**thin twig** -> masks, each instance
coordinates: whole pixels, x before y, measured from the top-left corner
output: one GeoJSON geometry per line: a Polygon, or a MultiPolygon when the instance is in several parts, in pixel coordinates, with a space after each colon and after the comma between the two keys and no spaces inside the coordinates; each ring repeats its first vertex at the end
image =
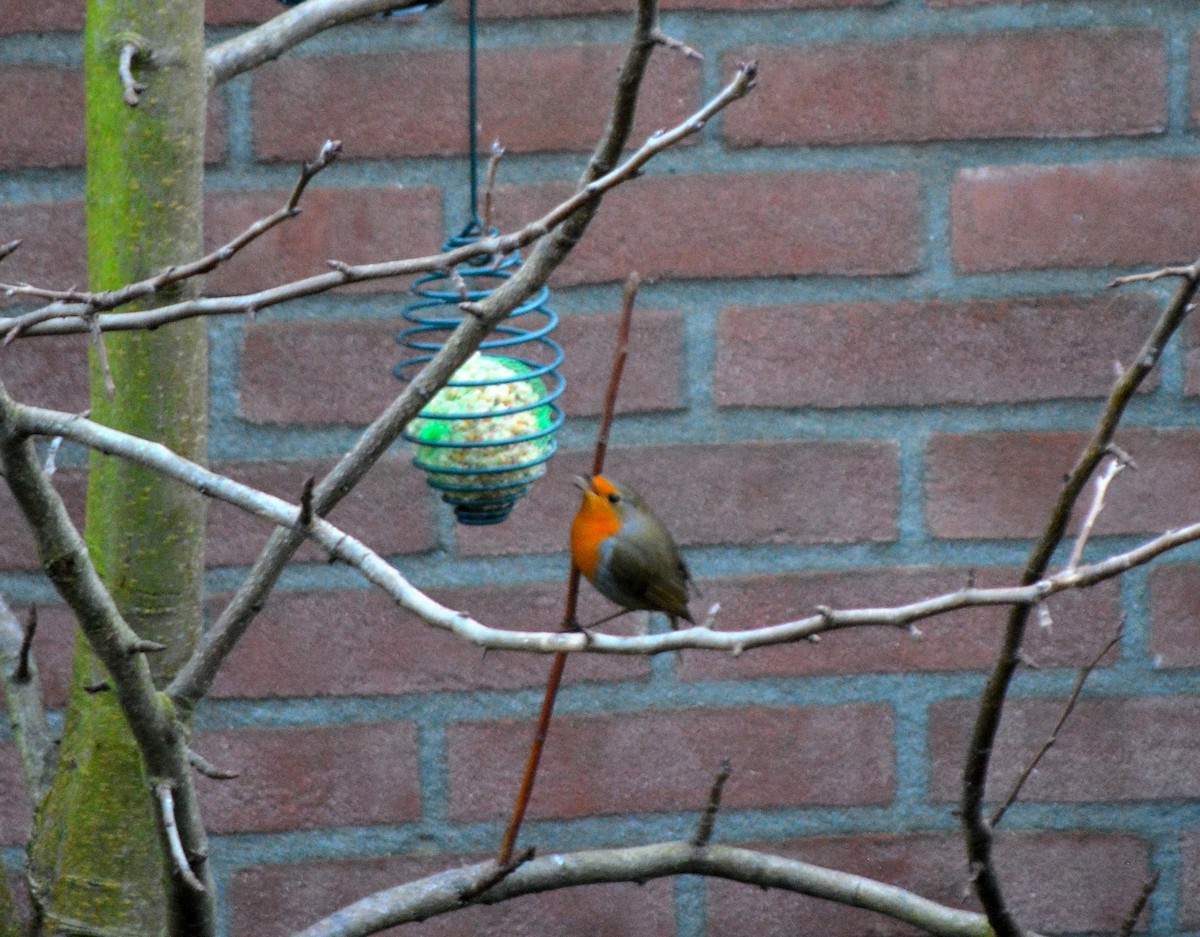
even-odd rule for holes
{"type": "Polygon", "coordinates": [[[1156,870],[1145,882],[1138,896],[1135,900],[1119,931],[1119,937],[1131,937],[1139,919],[1149,900],[1157,888],[1160,878],[1160,872],[1156,870]]]}
{"type": "Polygon", "coordinates": [[[1113,636],[1089,662],[1082,668],[1070,693],[1058,720],[1046,739],[1015,781],[1007,796],[994,810],[989,819],[990,827],[995,828],[1018,797],[1023,787],[1035,770],[1042,759],[1056,743],[1060,732],[1076,705],[1088,678],[1108,652],[1122,640],[1125,621],[1121,621],[1113,636]]]}
{"type": "Polygon", "coordinates": [[[4,260],[19,248],[23,244],[23,239],[15,239],[0,246],[0,261],[4,260]]]}
{"type": "MultiPolygon", "coordinates": [[[[1017,666],[1032,604],[1015,606],[1009,611],[1002,645],[984,689],[970,739],[963,768],[960,813],[974,889],[997,937],[1017,937],[1022,930],[1008,908],[992,859],[993,836],[991,826],[983,815],[986,780],[1007,693],[1017,666]]],[[[1165,344],[1181,324],[1190,309],[1200,280],[1200,262],[1195,263],[1152,329],[1130,366],[1122,371],[1108,397],[1091,438],[1069,472],[1043,532],[1031,552],[1020,580],[1024,586],[1042,579],[1054,553],[1065,535],[1073,508],[1087,482],[1109,450],[1115,430],[1129,402],[1160,357],[1165,344]]]]}
{"type": "Polygon", "coordinates": [[[194,873],[183,847],[176,820],[174,798],[171,785],[162,781],[155,788],[160,811],[160,818],[166,838],[175,871],[191,889],[199,893],[204,893],[206,889],[194,873]]]}
{"type": "Polygon", "coordinates": [[[1177,266],[1170,266],[1147,272],[1119,277],[1113,280],[1107,285],[1110,289],[1136,283],[1156,281],[1163,278],[1176,277],[1187,279],[1195,279],[1200,272],[1200,264],[1194,263],[1189,265],[1177,266]]]}
{"type": "MultiPolygon", "coordinates": [[[[714,115],[753,89],[757,72],[754,63],[743,64],[730,83],[694,114],[670,130],[654,134],[624,162],[593,177],[547,213],[509,235],[489,236],[439,254],[388,262],[353,265],[334,260],[328,261],[332,271],[247,294],[219,297],[202,297],[135,312],[111,313],[100,318],[102,331],[151,330],[173,322],[204,316],[241,315],[300,298],[320,294],[347,284],[401,277],[447,269],[481,254],[499,256],[514,252],[543,239],[550,231],[558,231],[560,239],[553,252],[565,251],[580,235],[564,233],[567,220],[588,218],[601,197],[614,188],[637,177],[650,159],[702,130],[714,115]]],[[[93,308],[115,309],[108,298],[97,308],[95,296],[89,302],[64,303],[57,299],[52,311],[44,308],[16,318],[0,318],[0,334],[8,335],[19,321],[21,336],[68,334],[89,330],[79,318],[93,308]]],[[[4,290],[55,299],[63,293],[24,286],[0,286],[4,290]]],[[[532,266],[532,256],[523,269],[535,270],[539,278],[542,273],[532,266]]],[[[304,6],[320,0],[306,0],[304,6]]]]}
{"type": "MultiPolygon", "coordinates": [[[[528,756],[510,819],[502,839],[497,858],[498,863],[502,868],[509,864],[531,796],[568,655],[560,651],[554,655],[528,756]]],[[[634,272],[626,281],[623,293],[623,304],[616,349],[607,387],[599,432],[594,451],[592,475],[602,474],[609,435],[614,416],[617,396],[627,354],[631,320],[640,277],[634,272]]],[[[578,629],[576,612],[581,573],[573,561],[569,571],[563,622],[564,630],[578,629]]]]}
{"type": "Polygon", "coordinates": [[[708,799],[699,820],[691,841],[693,846],[697,848],[704,848],[710,843],[716,820],[720,807],[723,789],[731,773],[731,762],[725,758],[721,763],[712,783],[708,799]]]}
{"type": "Polygon", "coordinates": [[[133,76],[133,63],[140,50],[136,43],[128,42],[123,45],[119,53],[118,72],[123,91],[123,102],[130,107],[137,107],[140,103],[141,95],[148,87],[133,76]]]}
{"type": "Polygon", "coordinates": [[[202,775],[215,780],[229,780],[240,777],[240,772],[226,769],[221,769],[194,750],[189,748],[187,754],[190,765],[202,775]]]}
{"type": "Polygon", "coordinates": [[[18,653],[16,666],[12,674],[12,680],[20,684],[28,684],[32,678],[31,656],[34,637],[36,633],[38,622],[37,608],[36,604],[31,604],[22,637],[18,653]]]}
{"type": "Polygon", "coordinates": [[[1113,453],[1112,459],[1101,474],[1096,477],[1094,485],[1094,495],[1072,550],[1067,566],[1068,571],[1077,568],[1082,560],[1084,550],[1097,520],[1105,505],[1105,499],[1108,488],[1117,475],[1127,467],[1133,467],[1132,460],[1113,453]]]}
{"type": "Polygon", "coordinates": [[[660,29],[656,29],[652,36],[653,41],[665,48],[681,53],[687,58],[697,61],[701,61],[705,58],[702,53],[679,40],[668,35],[660,29]]]}
{"type": "Polygon", "coordinates": [[[487,169],[483,200],[482,235],[491,235],[494,204],[494,192],[499,165],[506,151],[498,140],[493,142],[487,169]]]}
{"type": "Polygon", "coordinates": [[[103,377],[103,381],[106,398],[111,401],[115,398],[116,386],[107,351],[106,342],[100,327],[99,317],[94,314],[90,314],[85,318],[90,328],[92,342],[96,352],[97,361],[103,377]]]}
{"type": "Polygon", "coordinates": [[[341,152],[341,141],[326,140],[314,161],[303,163],[297,183],[280,209],[257,220],[230,241],[194,261],[169,267],[150,277],[115,290],[92,293],[73,290],[58,291],[24,285],[0,284],[0,289],[10,295],[23,295],[52,300],[51,305],[12,319],[0,320],[0,334],[3,344],[8,344],[21,334],[43,334],[36,326],[49,321],[79,319],[79,324],[94,332],[113,330],[108,317],[101,320],[93,314],[111,310],[185,280],[208,273],[279,224],[300,214],[299,201],[312,179],[336,160],[341,152]]]}
{"type": "Polygon", "coordinates": [[[315,483],[315,476],[309,476],[306,480],[302,488],[299,513],[297,521],[298,525],[303,528],[307,528],[311,526],[313,518],[313,510],[312,505],[313,491],[315,483]]]}
{"type": "Polygon", "coordinates": [[[20,759],[29,805],[37,810],[53,778],[58,750],[48,718],[41,684],[31,649],[36,623],[36,612],[32,606],[27,624],[22,627],[4,599],[0,596],[0,683],[7,699],[9,718],[20,759]],[[16,662],[11,671],[7,667],[12,660],[16,662]]]}

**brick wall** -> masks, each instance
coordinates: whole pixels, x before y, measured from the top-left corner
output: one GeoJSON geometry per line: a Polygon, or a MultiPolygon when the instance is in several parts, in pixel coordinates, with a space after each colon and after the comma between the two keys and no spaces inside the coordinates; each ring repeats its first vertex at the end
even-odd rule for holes
{"type": "MultiPolygon", "coordinates": [[[[574,474],[588,463],[623,276],[636,267],[645,284],[609,465],[669,517],[709,601],[721,601],[729,628],[788,619],[819,605],[895,604],[962,585],[1010,583],[1112,379],[1113,362],[1135,351],[1170,287],[1106,291],[1112,276],[1200,253],[1200,7],[1190,1],[667,0],[668,31],[706,52],[702,65],[660,53],[651,69],[638,134],[675,122],[717,89],[739,60],[761,62],[760,88],[610,201],[554,285],[569,386],[562,454],[503,527],[459,529],[398,450],[333,515],[435,595],[493,624],[557,627],[574,474]]],[[[573,658],[524,839],[546,851],[686,836],[721,758],[734,762],[717,836],[876,876],[955,904],[970,890],[953,810],[968,725],[1004,616],[982,608],[924,624],[921,642],[894,631],[864,631],[727,658],[693,652],[653,659],[573,658]]],[[[494,849],[529,735],[548,661],[469,648],[421,626],[308,549],[234,656],[199,716],[199,750],[244,774],[232,783],[203,782],[227,937],[282,935],[360,894],[494,849]]],[[[1000,737],[995,792],[1042,742],[1077,674],[1124,617],[1126,638],[1102,663],[1065,734],[1005,820],[998,862],[1022,922],[1047,931],[1115,932],[1150,870],[1162,875],[1143,927],[1155,937],[1200,931],[1200,551],[1186,550],[1117,582],[1053,600],[1051,629],[1034,629],[1000,737]]],[[[275,206],[326,136],[344,140],[346,158],[306,196],[303,213],[210,278],[211,291],[236,292],[323,270],[325,258],[373,261],[431,249],[465,221],[463,4],[343,30],[221,89],[210,104],[208,236],[214,243],[275,206]]],[[[212,326],[213,466],[293,499],[306,475],[331,462],[392,394],[401,287],[383,282],[212,326]]],[[[549,204],[575,176],[597,130],[628,23],[628,0],[482,0],[481,140],[505,143],[498,211],[509,227],[549,204]]],[[[0,241],[25,237],[3,276],[64,285],[83,282],[80,3],[8,4],[0,23],[0,241]]],[[[896,926],[864,913],[724,883],[690,879],[553,894],[418,927],[418,933],[722,935],[896,933],[896,926]]],[[[1200,516],[1200,359],[1193,326],[1171,345],[1118,438],[1140,465],[1117,480],[1093,546],[1096,556],[1200,516]]],[[[10,500],[0,495],[0,588],[17,604],[44,604],[40,653],[54,705],[62,705],[70,621],[40,577],[10,500]]],[[[86,406],[82,338],[27,341],[0,353],[0,374],[18,397],[74,410],[86,406]]],[[[214,603],[233,588],[268,534],[260,523],[214,505],[209,552],[214,603]]],[[[0,726],[0,843],[13,863],[26,828],[8,726],[0,726]]],[[[270,0],[209,2],[216,39],[275,13],[270,0]]],[[[65,452],[57,484],[78,514],[84,483],[79,453],[65,452]]],[[[588,593],[584,617],[606,607],[588,593]]]]}

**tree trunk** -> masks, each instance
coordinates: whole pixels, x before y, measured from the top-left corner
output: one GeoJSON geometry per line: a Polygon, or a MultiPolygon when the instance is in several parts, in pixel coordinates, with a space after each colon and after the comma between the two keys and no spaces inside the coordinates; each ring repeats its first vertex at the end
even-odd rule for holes
{"type": "MultiPolygon", "coordinates": [[[[199,255],[202,244],[203,141],[206,91],[203,61],[203,5],[201,0],[88,0],[86,29],[88,262],[90,289],[111,289],[199,255]],[[137,91],[119,75],[122,49],[133,45],[132,76],[143,86],[136,107],[125,100],[137,91]]],[[[86,691],[106,677],[82,638],[78,646],[58,774],[37,816],[30,863],[40,927],[44,933],[151,935],[177,931],[156,815],[141,759],[112,693],[86,691]]],[[[187,656],[201,626],[204,504],[201,496],[143,469],[92,454],[87,505],[87,543],[94,561],[128,623],[141,637],[168,645],[153,661],[157,680],[166,680],[187,656]]],[[[204,461],[207,441],[207,332],[202,318],[149,333],[112,333],[104,339],[115,393],[109,398],[102,354],[92,353],[92,414],[97,421],[158,441],[193,460],[204,461]]],[[[198,287],[170,289],[143,306],[175,301],[198,287]]]]}

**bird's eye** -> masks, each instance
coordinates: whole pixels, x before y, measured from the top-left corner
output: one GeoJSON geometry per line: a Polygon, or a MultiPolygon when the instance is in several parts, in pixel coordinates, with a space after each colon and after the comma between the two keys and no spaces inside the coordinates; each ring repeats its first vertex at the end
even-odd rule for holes
{"type": "Polygon", "coordinates": [[[618,504],[621,500],[621,496],[616,493],[612,493],[608,495],[608,501],[613,504],[618,504]]]}

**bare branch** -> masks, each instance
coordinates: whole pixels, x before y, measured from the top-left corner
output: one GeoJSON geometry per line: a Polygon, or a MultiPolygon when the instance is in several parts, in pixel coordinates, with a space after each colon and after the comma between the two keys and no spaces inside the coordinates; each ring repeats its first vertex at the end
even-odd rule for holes
{"type": "Polygon", "coordinates": [[[0,246],[0,261],[4,260],[19,248],[23,244],[23,239],[15,239],[0,246]]]}
{"type": "Polygon", "coordinates": [[[42,688],[32,653],[32,642],[36,627],[36,613],[31,606],[29,622],[23,629],[4,599],[0,596],[0,668],[0,678],[3,682],[11,722],[20,758],[29,801],[36,808],[49,788],[57,758],[57,748],[47,716],[42,688]]]}
{"type": "Polygon", "coordinates": [[[140,50],[138,44],[131,42],[126,42],[122,47],[119,54],[118,71],[120,80],[123,90],[123,102],[130,107],[137,107],[140,103],[141,95],[148,87],[134,77],[132,68],[134,60],[140,50]]]}
{"type": "Polygon", "coordinates": [[[231,780],[240,776],[240,772],[219,768],[190,747],[187,752],[190,765],[201,774],[215,780],[231,780]]]}
{"type": "Polygon", "coordinates": [[[205,892],[205,887],[196,876],[184,851],[175,816],[174,796],[170,784],[163,782],[155,786],[156,797],[159,808],[159,816],[168,845],[168,850],[171,857],[174,870],[193,891],[200,893],[205,892]]]}
{"type": "Polygon", "coordinates": [[[103,381],[106,398],[111,401],[115,398],[116,387],[107,351],[107,347],[99,322],[99,317],[94,314],[88,314],[85,319],[90,329],[92,342],[96,352],[96,357],[103,377],[103,381]]]}
{"type": "Polygon", "coordinates": [[[111,685],[140,752],[148,776],[168,781],[182,801],[180,812],[187,821],[181,832],[193,855],[206,855],[207,841],[191,781],[183,737],[169,709],[155,687],[145,655],[135,651],[140,638],[130,629],[101,581],[82,538],[72,522],[59,495],[42,471],[28,432],[17,424],[22,409],[12,402],[0,384],[0,467],[35,539],[41,564],[54,587],[70,606],[85,637],[107,671],[111,685]]]}
{"type": "Polygon", "coordinates": [[[655,29],[652,36],[653,41],[665,48],[681,53],[685,57],[697,61],[702,61],[704,57],[702,53],[679,40],[668,35],[660,29],[655,29]]]}
{"type": "Polygon", "coordinates": [[[483,201],[482,234],[487,235],[491,234],[494,203],[494,192],[499,164],[505,153],[505,151],[498,140],[493,142],[487,169],[483,201]]]}
{"type": "Polygon", "coordinates": [[[278,57],[290,49],[323,31],[366,17],[393,10],[428,6],[439,0],[320,0],[306,0],[269,21],[234,38],[219,44],[207,51],[206,60],[210,88],[278,57]]]}
{"type": "Polygon", "coordinates": [[[1094,496],[1084,520],[1067,564],[1067,570],[1075,569],[1082,560],[1083,553],[1099,515],[1105,506],[1105,499],[1108,487],[1118,474],[1127,467],[1136,467],[1126,454],[1112,453],[1112,460],[1101,474],[1096,477],[1094,496]]]}
{"type": "MultiPolygon", "coordinates": [[[[604,192],[597,191],[588,198],[563,204],[576,206],[555,216],[555,227],[542,231],[527,225],[528,243],[539,240],[522,267],[478,304],[476,314],[464,318],[434,357],[369,427],[314,491],[314,512],[322,517],[350,491],[398,437],[407,424],[446,382],[498,323],[545,283],[585,232],[604,192]]],[[[189,711],[209,689],[219,667],[262,606],[263,601],[305,535],[301,531],[276,531],[227,606],[166,690],[181,710],[189,711]]],[[[632,129],[638,91],[645,68],[643,51],[631,45],[617,80],[617,90],[609,121],[581,178],[583,188],[614,166],[625,147],[632,129]]],[[[656,20],[654,0],[639,0],[634,31],[635,38],[656,20]]],[[[742,71],[732,86],[721,93],[718,109],[748,91],[753,78],[742,71]]],[[[502,238],[494,246],[464,245],[463,251],[501,253],[509,249],[502,238]]],[[[441,255],[440,266],[448,265],[449,255],[441,255]]]]}
{"type": "Polygon", "coordinates": [[[1021,790],[1042,759],[1056,743],[1060,732],[1076,705],[1087,679],[1107,653],[1121,641],[1125,624],[1122,620],[1113,636],[1103,647],[1095,657],[1082,668],[1058,720],[1045,741],[1026,766],[1015,781],[1007,796],[994,810],[989,819],[990,825],[995,828],[1019,795],[1021,790]]]}
{"type": "MultiPolygon", "coordinates": [[[[895,886],[859,876],[743,848],[712,844],[698,851],[690,842],[672,842],[637,847],[558,854],[532,859],[488,889],[477,901],[487,904],[561,888],[622,881],[641,882],[662,877],[689,874],[723,878],[762,887],[789,891],[873,911],[915,926],[936,937],[985,937],[988,933],[987,919],[981,914],[947,907],[895,886]]],[[[302,931],[295,937],[363,937],[410,921],[420,921],[461,908],[461,896],[495,873],[496,863],[490,861],[451,870],[376,893],[342,909],[302,931]]],[[[1020,931],[1020,937],[1037,937],[1032,932],[1020,931]]]]}
{"type": "Polygon", "coordinates": [[[169,267],[156,275],[115,290],[93,293],[74,290],[52,290],[24,285],[0,284],[0,289],[11,295],[33,296],[54,301],[50,305],[15,318],[0,321],[0,340],[6,345],[23,333],[44,334],[34,326],[56,320],[80,319],[80,327],[90,329],[98,344],[100,332],[113,330],[106,318],[102,321],[95,313],[111,310],[185,280],[208,273],[255,240],[281,223],[300,214],[299,201],[311,180],[337,159],[341,152],[341,141],[326,140],[314,161],[303,164],[298,181],[282,207],[272,214],[259,219],[230,241],[195,261],[169,267]]]}
{"type": "Polygon", "coordinates": [[[320,517],[318,502],[320,485],[313,494],[313,519],[306,528],[299,525],[301,508],[193,463],[159,444],[143,440],[72,414],[11,403],[13,425],[22,432],[36,435],[61,436],[103,453],[124,458],[175,479],[205,495],[233,505],[287,531],[287,536],[309,537],[333,557],[360,572],[370,582],[382,589],[398,604],[431,625],[485,648],[545,653],[574,652],[645,655],[695,648],[740,653],[749,648],[811,639],[829,631],[868,626],[906,627],[916,621],[967,607],[999,605],[1032,606],[1059,592],[1086,587],[1119,575],[1183,545],[1200,540],[1200,522],[1163,533],[1126,552],[1051,575],[1024,586],[982,588],[970,586],[896,607],[837,610],[822,605],[805,618],[738,631],[713,630],[709,619],[693,627],[658,634],[620,635],[597,632],[525,632],[487,627],[463,613],[445,607],[416,588],[402,574],[357,539],[320,517]]]}
{"type": "MultiPolygon", "coordinates": [[[[981,698],[964,765],[960,811],[975,891],[998,937],[1015,937],[1021,930],[1007,907],[992,861],[993,832],[983,813],[986,779],[1008,689],[1018,662],[1032,604],[1014,606],[1009,612],[1002,646],[981,698]]],[[[1130,400],[1159,359],[1165,345],[1189,313],[1200,279],[1200,261],[1196,262],[1170,301],[1129,367],[1122,369],[1106,402],[1090,440],[1068,474],[1042,534],[1029,555],[1021,580],[1023,586],[1043,579],[1054,552],[1063,539],[1073,508],[1087,481],[1110,450],[1114,432],[1130,400]]]]}
{"type": "Polygon", "coordinates": [[[724,786],[731,773],[731,762],[726,758],[721,763],[712,783],[709,796],[694,833],[691,842],[694,848],[700,848],[708,846],[710,842],[719,810],[724,786]]]}
{"type": "Polygon", "coordinates": [[[1151,282],[1164,278],[1175,277],[1194,280],[1200,275],[1200,263],[1194,263],[1189,265],[1164,267],[1153,271],[1119,277],[1114,279],[1107,285],[1110,289],[1136,283],[1151,282]]]}
{"type": "Polygon", "coordinates": [[[1152,895],[1157,888],[1160,878],[1160,871],[1155,871],[1145,882],[1137,898],[1133,904],[1119,931],[1119,937],[1130,937],[1137,926],[1138,920],[1152,895]]]}
{"type": "Polygon", "coordinates": [[[32,664],[31,657],[33,640],[35,636],[38,622],[36,605],[30,605],[28,617],[18,652],[16,665],[12,672],[12,679],[18,683],[28,683],[32,678],[32,664]]]}
{"type": "MultiPolygon", "coordinates": [[[[533,244],[581,212],[589,213],[607,191],[635,178],[651,158],[701,130],[711,117],[752,89],[756,70],[752,64],[742,66],[729,84],[696,113],[669,131],[656,133],[621,165],[590,181],[540,218],[507,235],[490,236],[436,255],[387,262],[355,265],[330,260],[332,271],[247,294],[221,297],[201,297],[137,312],[111,313],[99,318],[102,331],[145,330],[200,316],[243,315],[288,301],[319,294],[350,283],[402,277],[448,269],[481,254],[504,255],[533,244]]],[[[95,308],[111,309],[120,304],[106,298],[100,306],[94,306],[98,298],[85,293],[44,290],[26,286],[9,286],[0,288],[54,300],[53,305],[16,318],[0,318],[0,334],[9,335],[15,327],[24,337],[85,332],[90,327],[79,318],[95,308]]],[[[550,255],[532,255],[524,266],[525,277],[507,281],[494,305],[506,300],[512,290],[522,289],[549,276],[540,266],[550,255]]],[[[581,234],[557,232],[563,240],[555,252],[569,249],[581,234]]],[[[140,291],[137,296],[153,291],[144,284],[134,284],[123,289],[140,291]]],[[[319,0],[307,0],[300,9],[319,0]]],[[[122,303],[137,297],[130,294],[122,303]]],[[[563,258],[557,255],[555,265],[563,258]]]]}

